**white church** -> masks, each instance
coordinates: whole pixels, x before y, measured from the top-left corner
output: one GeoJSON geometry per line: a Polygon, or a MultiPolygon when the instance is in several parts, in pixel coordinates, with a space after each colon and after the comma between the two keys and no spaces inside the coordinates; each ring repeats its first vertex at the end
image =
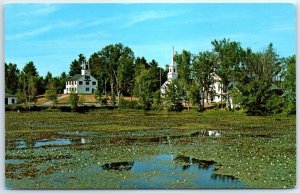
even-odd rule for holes
{"type": "Polygon", "coordinates": [[[82,62],[82,67],[81,74],[77,74],[71,77],[68,77],[66,81],[66,89],[64,89],[64,94],[68,94],[72,92],[76,93],[85,94],[91,94],[95,92],[97,88],[98,83],[97,79],[92,76],[90,70],[90,65],[88,62],[84,62],[83,64],[82,62]]]}
{"type": "MultiPolygon", "coordinates": [[[[206,104],[207,103],[214,102],[221,102],[222,87],[221,78],[215,73],[213,73],[212,76],[214,78],[214,82],[212,85],[211,90],[209,94],[209,99],[205,99],[206,104]]],[[[174,80],[178,78],[177,64],[174,60],[174,48],[173,46],[172,54],[171,63],[169,66],[169,68],[167,76],[167,81],[162,85],[160,89],[162,96],[166,93],[167,86],[174,80]]]]}

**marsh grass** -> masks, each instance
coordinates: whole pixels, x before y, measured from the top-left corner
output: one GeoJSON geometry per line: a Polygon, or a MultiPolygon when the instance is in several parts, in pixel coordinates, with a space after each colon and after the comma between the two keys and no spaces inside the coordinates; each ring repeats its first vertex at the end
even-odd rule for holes
{"type": "MultiPolygon", "coordinates": [[[[171,112],[151,112],[124,110],[100,110],[83,114],[62,112],[30,112],[24,113],[6,112],[5,126],[6,124],[5,136],[6,144],[20,139],[33,142],[36,140],[54,138],[78,138],[78,132],[87,132],[82,135],[92,139],[90,143],[84,144],[72,144],[63,146],[51,145],[37,148],[30,146],[20,149],[6,145],[5,155],[7,159],[26,160],[26,163],[7,163],[5,168],[6,172],[6,180],[10,187],[16,189],[72,189],[127,188],[119,186],[123,179],[133,178],[137,176],[127,171],[117,172],[95,172],[102,164],[115,162],[141,160],[151,155],[170,154],[187,156],[203,160],[212,160],[220,164],[216,173],[233,176],[240,179],[244,183],[246,188],[294,188],[296,181],[296,118],[283,116],[246,116],[242,113],[212,110],[201,113],[192,110],[179,113],[171,112]],[[186,136],[177,139],[168,144],[146,143],[128,143],[124,138],[144,138],[170,135],[177,136],[186,136]],[[221,137],[190,137],[189,134],[201,130],[213,130],[225,132],[221,137]]],[[[182,184],[174,183],[170,188],[187,187],[193,188],[193,184],[182,184]]]]}

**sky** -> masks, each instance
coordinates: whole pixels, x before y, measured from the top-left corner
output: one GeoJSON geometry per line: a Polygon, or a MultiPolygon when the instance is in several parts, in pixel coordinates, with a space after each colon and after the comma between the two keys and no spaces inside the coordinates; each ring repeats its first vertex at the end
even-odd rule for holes
{"type": "Polygon", "coordinates": [[[269,43],[273,44],[280,57],[287,57],[296,53],[296,10],[293,4],[274,3],[270,4],[265,3],[235,4],[231,3],[215,4],[196,3],[182,4],[175,3],[161,4],[137,4],[133,3],[113,4],[104,3],[92,4],[18,4],[6,4],[4,8],[5,13],[4,17],[5,27],[4,35],[5,63],[16,63],[21,70],[27,62],[33,61],[40,75],[45,76],[48,71],[57,76],[64,72],[68,73],[70,64],[81,52],[88,58],[93,53],[99,51],[107,45],[119,43],[129,47],[133,50],[135,57],[145,57],[148,61],[155,59],[162,68],[171,62],[172,46],[174,46],[175,51],[180,52],[184,49],[196,54],[202,51],[212,50],[211,40],[220,40],[224,38],[240,42],[243,48],[249,47],[256,51],[263,51],[269,43]]]}

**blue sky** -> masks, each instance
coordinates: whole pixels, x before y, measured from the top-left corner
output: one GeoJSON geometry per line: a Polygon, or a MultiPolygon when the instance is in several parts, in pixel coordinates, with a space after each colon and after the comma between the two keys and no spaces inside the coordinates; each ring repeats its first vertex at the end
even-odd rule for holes
{"type": "Polygon", "coordinates": [[[271,41],[280,56],[289,56],[296,53],[296,19],[295,6],[291,4],[268,4],[264,3],[250,4],[206,4],[202,3],[194,4],[128,4],[5,4],[5,62],[16,63],[21,70],[28,61],[33,61],[39,72],[43,76],[49,71],[54,75],[60,75],[63,71],[68,72],[70,63],[81,53],[88,57],[95,52],[110,44],[121,43],[131,48],[134,52],[136,57],[144,56],[148,61],[154,59],[163,67],[170,62],[173,44],[176,51],[181,52],[183,48],[195,54],[199,52],[212,49],[211,40],[227,38],[233,41],[239,41],[244,48],[250,47],[255,51],[263,51],[271,41]]]}

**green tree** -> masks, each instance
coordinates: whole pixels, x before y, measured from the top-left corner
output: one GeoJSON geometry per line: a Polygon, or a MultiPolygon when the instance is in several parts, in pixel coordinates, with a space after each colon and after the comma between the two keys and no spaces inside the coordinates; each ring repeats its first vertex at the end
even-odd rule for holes
{"type": "MultiPolygon", "coordinates": [[[[197,82],[193,85],[198,87],[197,89],[201,95],[201,105],[200,105],[203,110],[204,107],[205,99],[205,97],[208,103],[209,101],[209,97],[208,99],[209,94],[213,94],[212,91],[212,86],[214,81],[213,76],[214,69],[216,61],[216,57],[215,56],[212,52],[206,51],[205,52],[201,52],[197,55],[194,58],[192,64],[192,70],[194,81],[197,82]]],[[[196,94],[195,96],[195,91],[193,91],[194,93],[193,95],[198,99],[199,98],[196,94]]]]}
{"type": "Polygon", "coordinates": [[[69,100],[71,109],[73,111],[77,111],[78,108],[79,96],[77,93],[73,92],[71,92],[69,96],[69,100]]]}
{"type": "Polygon", "coordinates": [[[86,59],[84,55],[83,54],[79,54],[78,57],[78,59],[74,59],[71,63],[70,65],[69,76],[74,76],[75,74],[79,74],[81,73],[82,65],[81,67],[82,63],[86,62],[86,59]]]}
{"type": "Polygon", "coordinates": [[[177,64],[178,78],[183,84],[183,88],[185,92],[184,100],[188,103],[188,107],[189,105],[189,91],[191,83],[191,67],[192,55],[189,51],[185,50],[183,50],[181,54],[176,53],[174,57],[174,59],[177,64]]]}
{"type": "Polygon", "coordinates": [[[237,68],[240,64],[243,56],[243,50],[241,47],[239,42],[231,41],[228,39],[223,38],[225,39],[219,40],[220,41],[215,40],[211,42],[213,46],[213,52],[216,54],[217,58],[215,69],[216,74],[220,77],[222,82],[222,86],[221,90],[222,90],[221,100],[223,100],[222,95],[225,95],[226,102],[229,109],[231,108],[230,101],[230,84],[232,81],[234,76],[233,76],[236,66],[237,68]]]}
{"type": "Polygon", "coordinates": [[[150,110],[152,105],[153,99],[151,87],[151,81],[149,81],[149,74],[150,76],[149,70],[144,69],[138,77],[136,77],[135,86],[134,92],[136,96],[139,96],[139,100],[138,101],[140,106],[145,110],[150,110]]]}
{"type": "Polygon", "coordinates": [[[47,72],[47,73],[44,79],[44,83],[46,86],[47,88],[48,83],[53,80],[53,76],[51,72],[47,72]]]}
{"type": "Polygon", "coordinates": [[[18,69],[16,64],[9,63],[8,66],[5,62],[5,92],[8,93],[12,94],[16,94],[18,89],[18,80],[17,82],[20,73],[19,69],[18,69]]]}
{"type": "Polygon", "coordinates": [[[249,47],[245,52],[245,55],[243,61],[236,70],[235,74],[236,82],[237,82],[236,87],[238,91],[239,95],[238,97],[241,102],[241,105],[247,110],[247,114],[252,115],[265,115],[269,114],[278,113],[282,111],[282,107],[283,103],[281,97],[282,92],[277,85],[276,78],[281,70],[280,67],[281,66],[279,58],[274,49],[272,44],[270,44],[264,52],[253,53],[249,47]]]}
{"type": "Polygon", "coordinates": [[[103,62],[107,70],[110,80],[111,87],[112,105],[115,106],[115,99],[114,101],[115,91],[118,95],[119,99],[120,99],[120,95],[125,93],[129,91],[130,85],[130,80],[131,80],[133,76],[133,72],[134,54],[130,48],[119,43],[119,44],[112,45],[112,44],[105,47],[102,50],[97,53],[103,62]]]}
{"type": "Polygon", "coordinates": [[[38,73],[35,66],[34,66],[33,62],[28,62],[24,67],[19,76],[18,81],[19,88],[18,89],[18,101],[24,104],[25,108],[29,107],[30,108],[31,103],[35,103],[37,98],[36,98],[39,89],[42,89],[41,83],[41,79],[38,75],[38,73]]]}
{"type": "Polygon", "coordinates": [[[153,93],[153,102],[152,109],[155,110],[162,110],[163,108],[163,98],[162,98],[160,89],[158,90],[157,91],[153,93]]]}
{"type": "Polygon", "coordinates": [[[55,80],[51,80],[49,83],[48,81],[46,93],[44,94],[46,94],[46,98],[52,102],[52,107],[54,107],[56,105],[58,97],[57,90],[57,86],[55,80]]]}
{"type": "Polygon", "coordinates": [[[57,83],[57,87],[58,93],[62,94],[66,86],[66,82],[67,76],[65,72],[62,72],[60,76],[56,78],[57,83]]]}
{"type": "Polygon", "coordinates": [[[284,92],[286,97],[285,110],[288,113],[286,114],[291,114],[295,115],[296,113],[296,56],[294,55],[285,59],[285,64],[286,62],[287,66],[286,72],[284,78],[284,92]]]}
{"type": "Polygon", "coordinates": [[[183,83],[177,80],[173,80],[169,85],[167,85],[166,93],[165,94],[166,104],[169,111],[175,111],[179,112],[183,110],[183,102],[184,96],[183,83]]]}

